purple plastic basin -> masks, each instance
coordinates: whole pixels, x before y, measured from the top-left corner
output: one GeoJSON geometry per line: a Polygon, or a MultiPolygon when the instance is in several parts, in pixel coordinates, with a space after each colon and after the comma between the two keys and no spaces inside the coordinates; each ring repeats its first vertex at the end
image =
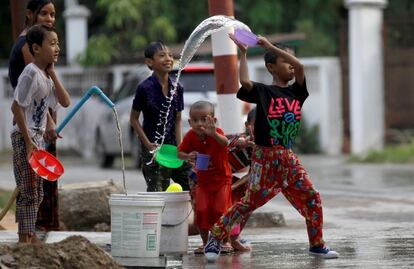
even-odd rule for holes
{"type": "Polygon", "coordinates": [[[237,40],[238,41],[243,44],[249,46],[253,46],[257,45],[257,40],[258,40],[257,36],[253,33],[247,30],[240,28],[236,28],[238,29],[235,29],[234,35],[237,40]]]}

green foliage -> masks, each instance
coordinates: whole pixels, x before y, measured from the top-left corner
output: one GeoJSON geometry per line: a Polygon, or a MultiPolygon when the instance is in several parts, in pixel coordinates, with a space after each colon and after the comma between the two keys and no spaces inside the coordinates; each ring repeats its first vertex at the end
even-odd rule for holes
{"type": "Polygon", "coordinates": [[[97,65],[105,65],[115,61],[128,61],[136,51],[143,50],[148,43],[153,40],[162,40],[167,43],[176,41],[177,34],[172,23],[163,11],[163,2],[147,0],[120,0],[116,1],[108,0],[98,0],[96,4],[99,9],[105,12],[105,27],[103,27],[90,37],[87,50],[81,57],[81,64],[90,66],[97,65]]]}
{"type": "Polygon", "coordinates": [[[295,152],[302,153],[312,154],[321,152],[319,141],[319,128],[316,124],[311,126],[310,125],[302,115],[301,123],[299,132],[294,144],[293,148],[295,152]]]}
{"type": "Polygon", "coordinates": [[[153,23],[148,27],[148,34],[151,40],[162,40],[167,43],[174,41],[176,38],[176,34],[175,29],[171,27],[171,22],[165,17],[159,17],[154,19],[153,23]]]}
{"type": "MultiPolygon", "coordinates": [[[[114,43],[116,49],[105,53],[111,53],[111,60],[107,61],[107,55],[101,56],[94,53],[96,49],[100,50],[104,48],[111,49],[105,45],[101,48],[96,48],[96,41],[92,41],[91,47],[87,53],[95,55],[83,56],[89,65],[95,64],[95,62],[104,63],[103,58],[108,63],[114,60],[123,61],[130,59],[132,54],[143,49],[147,43],[155,39],[161,39],[168,43],[179,42],[184,42],[199,23],[209,16],[208,11],[208,0],[191,1],[186,0],[78,0],[79,4],[86,5],[92,12],[89,21],[89,32],[92,37],[107,35],[114,43]]],[[[307,36],[305,41],[298,51],[298,56],[325,56],[338,54],[338,31],[341,18],[346,19],[348,12],[344,7],[344,0],[302,0],[276,1],[254,0],[233,0],[235,11],[235,17],[250,26],[254,32],[264,35],[277,33],[304,32],[307,36]]],[[[3,22],[0,26],[0,37],[2,46],[0,50],[0,58],[7,59],[9,55],[12,44],[10,10],[10,2],[15,0],[7,0],[0,13],[3,22]]],[[[414,0],[391,0],[384,12],[392,16],[397,16],[401,13],[408,13],[414,11],[414,0]]],[[[64,0],[56,0],[57,10],[57,27],[60,34],[61,42],[64,45],[64,21],[62,17],[63,5],[64,0]]],[[[393,31],[393,40],[398,43],[402,38],[398,31],[393,31]]]]}
{"type": "Polygon", "coordinates": [[[117,52],[115,44],[115,39],[109,37],[109,36],[101,34],[102,35],[95,35],[89,38],[88,45],[85,53],[80,56],[79,60],[82,65],[86,66],[90,66],[105,65],[110,63],[113,55],[117,55],[117,52]]]}
{"type": "Polygon", "coordinates": [[[336,44],[335,39],[316,27],[314,24],[314,22],[308,19],[304,19],[296,23],[296,31],[301,32],[306,34],[306,40],[305,45],[298,48],[297,54],[303,56],[333,56],[336,52],[336,44]]]}
{"type": "Polygon", "coordinates": [[[354,162],[363,162],[386,163],[414,163],[414,139],[412,139],[411,143],[405,145],[393,146],[386,147],[385,149],[380,151],[376,150],[371,151],[365,156],[352,155],[349,159],[349,161],[354,162]]]}

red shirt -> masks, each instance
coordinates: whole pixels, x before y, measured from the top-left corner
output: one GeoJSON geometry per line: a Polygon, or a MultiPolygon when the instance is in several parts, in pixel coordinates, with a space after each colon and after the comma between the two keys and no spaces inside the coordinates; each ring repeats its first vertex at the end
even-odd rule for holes
{"type": "MultiPolygon", "coordinates": [[[[205,140],[201,140],[191,128],[184,137],[182,142],[178,147],[178,151],[189,153],[196,150],[199,153],[206,154],[210,156],[208,168],[204,171],[196,171],[197,177],[197,184],[203,188],[210,191],[214,191],[219,189],[226,184],[231,184],[231,179],[232,175],[228,157],[228,151],[227,146],[220,145],[213,137],[207,136],[205,140]]],[[[217,133],[224,135],[223,129],[216,128],[217,133]]]]}

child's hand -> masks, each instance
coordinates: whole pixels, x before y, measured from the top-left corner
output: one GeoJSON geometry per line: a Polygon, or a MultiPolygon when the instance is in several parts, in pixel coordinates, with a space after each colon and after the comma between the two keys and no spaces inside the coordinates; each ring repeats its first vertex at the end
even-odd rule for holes
{"type": "Polygon", "coordinates": [[[55,74],[54,63],[50,63],[52,64],[48,64],[45,71],[46,71],[46,72],[48,76],[51,76],[55,74]]]}
{"type": "Polygon", "coordinates": [[[146,145],[145,145],[148,150],[151,151],[155,150],[158,146],[158,144],[154,143],[150,143],[146,145]]]}
{"type": "Polygon", "coordinates": [[[197,152],[195,151],[193,151],[189,153],[188,156],[188,161],[192,164],[194,165],[197,155],[197,152]]]}
{"type": "Polygon", "coordinates": [[[205,131],[206,135],[213,136],[216,132],[215,121],[213,117],[209,115],[206,118],[205,131]]]}
{"type": "Polygon", "coordinates": [[[265,49],[268,49],[272,47],[273,46],[265,37],[258,35],[258,39],[257,44],[261,47],[265,49]]]}
{"type": "Polygon", "coordinates": [[[38,150],[38,146],[35,144],[33,140],[29,140],[31,141],[28,143],[26,143],[27,160],[29,160],[33,151],[36,150],[38,150]]]}
{"type": "Polygon", "coordinates": [[[229,38],[237,45],[241,52],[242,53],[246,53],[247,51],[247,46],[239,42],[235,37],[233,33],[229,33],[229,38]]]}
{"type": "Polygon", "coordinates": [[[59,136],[61,135],[57,133],[55,129],[50,129],[52,130],[47,130],[44,135],[44,137],[45,141],[49,142],[53,142],[54,141],[58,139],[56,138],[62,138],[62,136],[59,136]]]}
{"type": "Polygon", "coordinates": [[[235,146],[239,148],[243,148],[247,147],[248,143],[249,142],[245,139],[247,138],[241,137],[239,137],[235,144],[235,146]]]}

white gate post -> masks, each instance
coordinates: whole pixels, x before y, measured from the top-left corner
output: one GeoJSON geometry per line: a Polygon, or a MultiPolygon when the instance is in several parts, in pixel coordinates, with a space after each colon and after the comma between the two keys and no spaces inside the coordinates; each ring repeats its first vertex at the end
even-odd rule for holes
{"type": "Polygon", "coordinates": [[[345,0],[345,5],[349,10],[349,48],[350,100],[351,146],[352,153],[357,154],[362,154],[366,153],[371,149],[382,149],[384,145],[385,124],[384,99],[383,50],[382,28],[383,24],[383,10],[387,4],[387,0],[345,0]]]}

